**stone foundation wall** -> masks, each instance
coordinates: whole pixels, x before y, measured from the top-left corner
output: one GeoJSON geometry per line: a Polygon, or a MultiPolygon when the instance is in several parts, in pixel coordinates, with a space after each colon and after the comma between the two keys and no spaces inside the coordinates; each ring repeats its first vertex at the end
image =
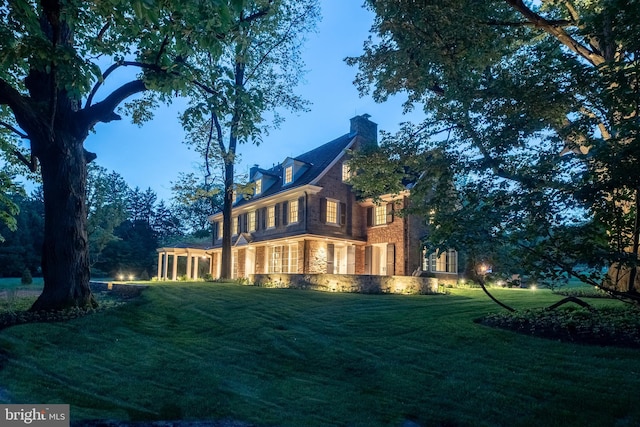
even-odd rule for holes
{"type": "Polygon", "coordinates": [[[305,289],[328,292],[341,292],[375,294],[391,293],[396,294],[438,294],[438,279],[421,277],[407,276],[348,275],[326,274],[256,274],[249,276],[249,281],[255,285],[263,287],[305,289]]]}

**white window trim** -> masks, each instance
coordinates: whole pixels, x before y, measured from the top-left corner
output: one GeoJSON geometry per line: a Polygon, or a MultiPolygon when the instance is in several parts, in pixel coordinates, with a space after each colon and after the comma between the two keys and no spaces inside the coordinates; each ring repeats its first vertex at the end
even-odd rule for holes
{"type": "Polygon", "coordinates": [[[387,223],[387,206],[386,202],[381,204],[373,206],[373,226],[379,226],[386,225],[387,223]],[[377,221],[380,219],[378,215],[378,210],[379,210],[383,213],[381,217],[382,218],[381,222],[377,221]]]}
{"type": "Polygon", "coordinates": [[[292,184],[294,180],[294,167],[293,165],[289,165],[284,168],[283,179],[283,184],[286,185],[292,184]],[[287,172],[289,172],[290,170],[290,180],[287,180],[287,172]]]}
{"type": "Polygon", "coordinates": [[[287,206],[288,210],[287,214],[287,218],[288,220],[287,225],[298,224],[300,220],[299,209],[299,200],[297,199],[292,199],[294,200],[290,200],[287,206]],[[295,211],[296,215],[296,220],[294,221],[291,220],[291,214],[293,210],[291,209],[294,203],[296,207],[295,211]]]}
{"type": "Polygon", "coordinates": [[[327,198],[326,201],[326,209],[325,216],[326,224],[339,226],[340,216],[340,201],[335,199],[331,199],[327,198]],[[329,218],[329,204],[334,202],[336,207],[335,212],[335,221],[330,221],[329,218]]]}
{"type": "Polygon", "coordinates": [[[256,211],[255,210],[251,211],[247,214],[247,219],[248,225],[247,223],[247,228],[249,232],[255,232],[256,230],[256,211]]]}
{"type": "Polygon", "coordinates": [[[272,205],[267,207],[267,217],[265,223],[266,229],[271,229],[275,228],[275,219],[276,214],[275,209],[275,205],[272,205]],[[273,223],[271,225],[270,222],[271,219],[273,219],[273,223]],[[271,216],[272,211],[273,212],[273,216],[271,216]]]}

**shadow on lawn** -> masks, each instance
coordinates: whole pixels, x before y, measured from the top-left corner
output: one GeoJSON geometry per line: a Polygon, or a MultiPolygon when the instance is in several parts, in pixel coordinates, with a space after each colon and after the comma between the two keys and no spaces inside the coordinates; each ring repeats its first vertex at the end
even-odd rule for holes
{"type": "Polygon", "coordinates": [[[0,330],[17,325],[29,323],[45,323],[66,321],[121,306],[130,300],[138,297],[147,286],[137,285],[116,285],[109,287],[107,283],[101,284],[91,283],[93,293],[99,304],[97,308],[80,308],[76,307],[57,311],[46,311],[32,312],[28,309],[40,293],[41,289],[16,292],[12,293],[5,290],[7,303],[6,311],[0,313],[0,330]]]}

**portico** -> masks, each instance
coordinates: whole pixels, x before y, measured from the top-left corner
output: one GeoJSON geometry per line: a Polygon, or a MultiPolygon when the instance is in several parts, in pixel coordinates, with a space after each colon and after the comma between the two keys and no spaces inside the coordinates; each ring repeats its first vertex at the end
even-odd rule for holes
{"type": "Polygon", "coordinates": [[[190,247],[165,247],[157,249],[158,255],[157,274],[158,280],[178,280],[178,274],[181,273],[189,280],[197,280],[201,274],[212,274],[211,254],[207,252],[207,249],[201,249],[190,247]],[[186,257],[186,266],[179,268],[179,257],[186,257]],[[169,264],[171,264],[171,273],[169,276],[169,264]],[[206,266],[200,263],[206,263],[206,266]]]}

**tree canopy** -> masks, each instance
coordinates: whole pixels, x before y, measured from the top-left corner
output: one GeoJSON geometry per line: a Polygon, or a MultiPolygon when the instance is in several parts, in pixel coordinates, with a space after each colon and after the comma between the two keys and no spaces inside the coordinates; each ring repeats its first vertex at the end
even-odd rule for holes
{"type": "MultiPolygon", "coordinates": [[[[637,122],[640,93],[638,85],[640,32],[640,6],[634,2],[610,1],[504,1],[416,2],[401,0],[370,0],[366,3],[376,14],[372,37],[365,43],[363,56],[347,60],[360,68],[356,82],[362,92],[371,91],[379,102],[400,91],[408,93],[407,109],[422,104],[428,118],[419,126],[407,127],[381,144],[390,150],[389,161],[395,168],[396,185],[402,180],[415,182],[412,208],[430,217],[431,230],[425,241],[434,249],[453,247],[468,251],[473,259],[492,258],[505,260],[504,251],[509,249],[510,272],[526,272],[555,280],[569,276],[636,298],[639,231],[640,145],[637,122]],[[609,276],[602,273],[609,266],[609,276]]],[[[368,169],[360,177],[361,189],[367,190],[368,169]]]]}
{"type": "Polygon", "coordinates": [[[242,24],[230,30],[220,56],[216,58],[209,57],[207,72],[199,83],[192,88],[190,105],[182,116],[182,122],[188,133],[188,143],[203,155],[206,170],[204,188],[207,193],[213,189],[210,164],[211,159],[221,166],[223,230],[221,278],[231,278],[231,215],[234,195],[238,188],[234,166],[239,156],[238,145],[251,142],[259,145],[263,134],[283,121],[279,110],[301,111],[306,108],[307,103],[293,92],[303,76],[303,63],[300,56],[303,43],[308,32],[314,30],[319,14],[318,0],[283,0],[260,16],[256,15],[272,1],[254,0],[247,3],[245,7],[235,10],[234,19],[242,24]],[[257,16],[249,21],[247,17],[257,16]]]}
{"type": "Polygon", "coordinates": [[[87,207],[85,203],[87,164],[97,156],[84,149],[84,141],[96,124],[121,119],[116,109],[123,105],[134,121],[141,122],[148,118],[153,107],[177,94],[183,94],[209,71],[210,60],[220,57],[229,33],[279,6],[279,1],[262,2],[240,21],[235,18],[248,2],[244,0],[217,2],[201,0],[103,0],[91,2],[50,0],[35,1],[4,1],[0,7],[0,106],[1,146],[7,160],[20,163],[34,172],[39,171],[43,183],[45,222],[42,268],[45,283],[43,293],[33,306],[34,310],[94,305],[88,284],[89,276],[88,238],[86,229],[87,207]],[[115,88],[106,84],[124,69],[130,69],[134,72],[124,73],[125,83],[115,82],[115,88]],[[124,105],[125,100],[141,94],[124,105]]]}

